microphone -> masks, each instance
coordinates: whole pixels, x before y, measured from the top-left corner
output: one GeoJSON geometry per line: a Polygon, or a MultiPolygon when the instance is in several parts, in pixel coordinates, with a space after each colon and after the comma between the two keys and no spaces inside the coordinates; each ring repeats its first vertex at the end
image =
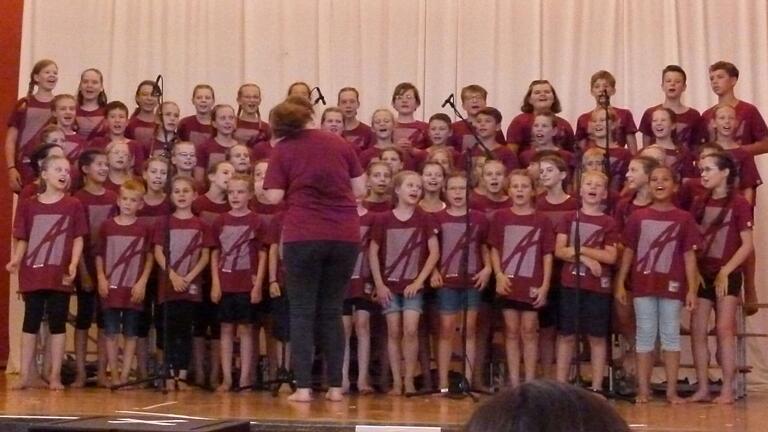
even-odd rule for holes
{"type": "Polygon", "coordinates": [[[454,95],[452,92],[447,99],[442,103],[441,108],[445,108],[446,105],[450,105],[453,106],[454,104],[454,95]]]}
{"type": "Polygon", "coordinates": [[[324,106],[327,105],[326,101],[322,92],[320,88],[318,87],[316,87],[312,90],[316,90],[318,95],[317,99],[314,102],[315,106],[318,102],[321,102],[324,106]]]}
{"type": "Polygon", "coordinates": [[[160,83],[162,82],[163,78],[161,74],[158,74],[154,83],[153,86],[152,92],[152,96],[157,97],[161,97],[162,95],[162,91],[160,83]]]}

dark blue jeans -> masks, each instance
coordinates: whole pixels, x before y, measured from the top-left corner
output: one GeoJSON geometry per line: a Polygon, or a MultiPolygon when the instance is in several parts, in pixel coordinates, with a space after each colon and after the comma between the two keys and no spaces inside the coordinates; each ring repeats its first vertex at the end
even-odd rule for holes
{"type": "Polygon", "coordinates": [[[359,249],[359,244],[355,242],[331,241],[303,241],[284,243],[283,260],[290,312],[290,331],[292,358],[291,362],[298,388],[311,388],[311,377],[316,333],[326,362],[328,383],[332,387],[340,387],[342,382],[342,368],[345,345],[342,318],[344,294],[355,264],[359,249]]]}

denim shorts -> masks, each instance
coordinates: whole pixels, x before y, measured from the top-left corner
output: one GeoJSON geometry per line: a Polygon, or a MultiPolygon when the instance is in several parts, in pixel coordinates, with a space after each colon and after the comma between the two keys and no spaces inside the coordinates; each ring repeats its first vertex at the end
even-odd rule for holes
{"type": "Polygon", "coordinates": [[[385,315],[387,314],[398,312],[402,312],[406,310],[411,310],[419,313],[423,313],[423,294],[420,292],[413,297],[407,299],[404,294],[392,294],[390,304],[382,310],[385,315]]]}
{"type": "Polygon", "coordinates": [[[463,288],[450,288],[444,287],[437,289],[438,308],[440,312],[447,313],[456,313],[462,311],[466,305],[467,310],[477,310],[481,301],[481,292],[477,289],[473,287],[463,288]]]}
{"type": "Polygon", "coordinates": [[[102,313],[104,325],[104,331],[107,336],[112,336],[122,334],[127,337],[138,337],[139,323],[142,315],[142,311],[131,309],[105,308],[102,313]]]}
{"type": "Polygon", "coordinates": [[[656,337],[660,335],[662,350],[673,352],[680,351],[680,313],[683,305],[680,300],[649,296],[635,297],[633,300],[635,311],[637,329],[636,334],[636,352],[641,353],[651,352],[655,349],[656,337]]]}

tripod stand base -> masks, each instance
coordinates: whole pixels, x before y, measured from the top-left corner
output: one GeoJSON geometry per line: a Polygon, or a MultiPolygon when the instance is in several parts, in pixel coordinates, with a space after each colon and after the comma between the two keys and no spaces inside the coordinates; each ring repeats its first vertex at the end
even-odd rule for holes
{"type": "Polygon", "coordinates": [[[271,393],[273,397],[277,397],[283,385],[288,385],[292,392],[296,391],[297,387],[293,372],[281,366],[276,373],[276,379],[262,383],[267,388],[271,388],[271,393]]]}

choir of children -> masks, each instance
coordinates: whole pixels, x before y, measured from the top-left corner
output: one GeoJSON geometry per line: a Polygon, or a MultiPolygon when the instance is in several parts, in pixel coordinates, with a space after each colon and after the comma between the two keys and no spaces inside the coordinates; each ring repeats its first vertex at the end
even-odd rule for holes
{"type": "MultiPolygon", "coordinates": [[[[662,70],[663,103],[647,109],[640,123],[643,151],[639,155],[632,112],[605,104],[616,91],[616,80],[607,70],[594,73],[589,84],[597,106],[579,117],[575,131],[558,113],[562,105],[550,81],[533,80],[504,140],[501,113],[486,103],[488,92],[477,84],[463,88],[460,99],[473,128],[437,113],[424,123],[413,116],[422,102],[416,86],[401,82],[392,93],[391,107],[374,110],[370,127],[357,118],[360,91],[348,86],[338,91],[338,108],[326,108],[318,126],[349,141],[366,170],[368,193],[359,203],[361,246],[344,305],[345,351],[343,391],[374,392],[373,372],[382,377],[380,388],[397,395],[417,392],[417,374],[431,387],[431,336],[436,343],[437,390],[447,392],[457,327],[466,326],[461,370],[475,389],[489,386],[486,361],[492,329],[503,329],[509,386],[545,374],[567,382],[582,334],[590,350],[592,391],[600,391],[608,354],[607,338],[614,329],[624,337],[626,368],[637,362],[638,402],[648,402],[657,337],[663,353],[669,403],[682,403],[675,386],[679,365],[681,308],[693,309],[691,326],[698,385],[693,401],[710,401],[708,323],[714,309],[723,385],[716,402],[731,403],[734,399],[736,309],[742,295],[754,302],[753,214],[756,188],[762,183],[753,158],[768,149],[768,128],[755,107],[733,96],[739,69],[721,61],[710,67],[710,82],[720,103],[701,114],[680,102],[686,87],[686,71],[673,64],[662,70]],[[352,333],[356,338],[356,382],[350,370],[352,333]]],[[[196,114],[182,118],[175,102],[158,103],[151,80],[137,86],[134,114],[120,101],[107,101],[101,71],[89,68],[82,73],[77,95],[53,95],[59,72],[54,61],[42,60],[33,67],[27,94],[14,109],[5,145],[11,189],[21,193],[13,230],[13,254],[6,270],[17,274],[25,304],[19,389],[40,384],[33,359],[36,337],[44,316],[48,318],[50,359],[45,378],[50,389],[62,389],[61,374],[69,296],[76,293],[75,345],[77,374],[73,387],[86,385],[87,332],[95,321],[99,330],[99,385],[122,385],[129,381],[134,353],[143,374],[142,341],[154,320],[159,352],[183,390],[188,377],[222,391],[252,385],[261,352],[280,365],[289,364],[288,351],[274,348],[288,342],[281,262],[281,207],[267,202],[262,185],[271,151],[278,144],[261,114],[261,88],[249,82],[237,90],[238,109],[215,102],[213,87],[201,83],[191,92],[196,114]],[[270,342],[260,349],[260,330],[270,342]]],[[[310,86],[298,81],[287,92],[310,98],[310,86]]]]}

